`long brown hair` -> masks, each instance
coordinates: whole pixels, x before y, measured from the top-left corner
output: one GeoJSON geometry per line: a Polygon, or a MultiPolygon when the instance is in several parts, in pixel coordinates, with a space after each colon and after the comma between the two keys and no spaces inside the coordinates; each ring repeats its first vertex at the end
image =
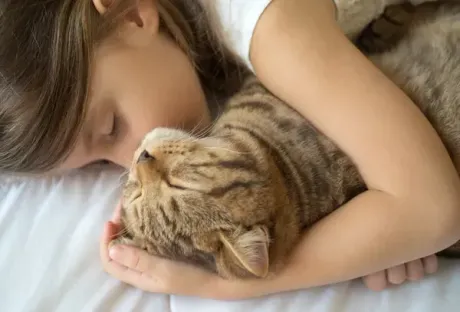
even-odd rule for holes
{"type": "MultiPolygon", "coordinates": [[[[31,173],[40,173],[51,169],[65,159],[73,148],[85,116],[92,55],[96,45],[110,34],[117,26],[117,18],[128,12],[133,1],[127,0],[119,0],[108,13],[101,16],[95,9],[90,0],[52,0],[46,1],[26,0],[22,1],[2,0],[0,4],[0,172],[31,173]]],[[[180,47],[189,55],[191,60],[196,66],[203,88],[209,97],[224,98],[233,93],[239,85],[244,67],[219,41],[215,32],[211,29],[207,13],[197,0],[155,0],[159,10],[162,30],[171,36],[180,47]]]]}

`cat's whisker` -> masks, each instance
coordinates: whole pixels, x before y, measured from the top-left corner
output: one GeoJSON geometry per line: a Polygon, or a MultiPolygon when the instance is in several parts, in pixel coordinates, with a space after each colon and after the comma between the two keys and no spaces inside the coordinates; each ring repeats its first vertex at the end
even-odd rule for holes
{"type": "Polygon", "coordinates": [[[227,134],[223,135],[210,135],[205,138],[221,139],[225,139],[229,137],[231,137],[231,135],[230,134],[227,134]]]}
{"type": "MultiPolygon", "coordinates": [[[[217,146],[204,146],[205,149],[218,149],[216,150],[222,149],[220,150],[228,151],[240,154],[251,154],[251,152],[246,152],[238,151],[223,147],[217,146]]],[[[205,137],[208,139],[226,139],[227,137],[231,137],[231,135],[230,134],[224,134],[226,135],[212,136],[205,137]]]]}
{"type": "Polygon", "coordinates": [[[208,125],[207,126],[202,128],[196,135],[196,137],[201,138],[205,137],[209,134],[210,130],[214,127],[215,123],[215,120],[208,125]]]}
{"type": "Polygon", "coordinates": [[[198,122],[196,124],[190,131],[189,133],[193,136],[198,136],[198,133],[200,132],[194,133],[198,130],[199,132],[199,128],[204,119],[204,116],[202,116],[198,122]]]}
{"type": "Polygon", "coordinates": [[[217,123],[219,118],[221,117],[222,113],[220,113],[215,119],[210,122],[212,123],[210,123],[208,128],[207,131],[209,131],[213,128],[214,128],[217,123]]]}
{"type": "MultiPolygon", "coordinates": [[[[200,140],[207,139],[227,139],[225,138],[230,137],[230,135],[226,136],[228,135],[222,135],[216,136],[209,134],[207,135],[206,135],[202,137],[196,137],[194,141],[192,142],[196,142],[200,140]]],[[[209,126],[209,127],[213,127],[211,126],[213,125],[209,126]]]]}
{"type": "Polygon", "coordinates": [[[129,169],[128,169],[126,169],[120,174],[119,179],[120,180],[121,180],[127,177],[125,176],[128,176],[130,171],[129,169]]]}
{"type": "Polygon", "coordinates": [[[192,130],[190,133],[193,137],[193,138],[198,139],[205,137],[208,132],[209,132],[213,125],[211,124],[204,127],[200,128],[201,124],[202,123],[204,119],[202,117],[199,122],[192,130]]]}
{"type": "Polygon", "coordinates": [[[117,232],[110,236],[111,239],[115,239],[122,236],[126,234],[128,234],[127,229],[123,228],[123,229],[117,232]]]}
{"type": "Polygon", "coordinates": [[[117,237],[122,236],[129,233],[129,229],[132,228],[134,228],[135,223],[133,220],[132,222],[124,224],[123,223],[123,228],[119,231],[113,234],[112,238],[116,238],[117,237]]]}
{"type": "Polygon", "coordinates": [[[230,149],[222,147],[213,147],[207,146],[203,148],[207,149],[216,150],[221,150],[234,153],[237,154],[243,155],[248,154],[252,154],[249,152],[243,152],[230,149]]]}
{"type": "Polygon", "coordinates": [[[126,184],[122,181],[119,181],[118,183],[118,187],[124,187],[125,185],[126,184]]]}
{"type": "Polygon", "coordinates": [[[128,174],[129,176],[130,171],[131,170],[127,169],[123,171],[118,178],[118,182],[120,187],[122,187],[126,182],[128,174]]]}
{"type": "Polygon", "coordinates": [[[210,124],[203,128],[197,133],[196,134],[192,132],[192,135],[197,136],[195,137],[201,138],[208,137],[208,135],[210,131],[215,125],[217,122],[219,118],[222,113],[218,113],[220,114],[210,122],[210,124]]]}

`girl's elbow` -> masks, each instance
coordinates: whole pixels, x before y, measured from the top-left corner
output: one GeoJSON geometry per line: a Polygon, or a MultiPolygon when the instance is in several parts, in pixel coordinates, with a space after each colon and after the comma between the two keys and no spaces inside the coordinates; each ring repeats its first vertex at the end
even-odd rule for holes
{"type": "Polygon", "coordinates": [[[445,248],[450,246],[460,240],[460,192],[457,194],[453,192],[443,192],[438,189],[434,192],[422,192],[418,191],[416,196],[410,196],[410,200],[405,202],[404,206],[412,207],[407,217],[407,222],[413,222],[414,228],[417,228],[419,233],[423,233],[423,237],[428,240],[426,243],[430,246],[439,246],[439,248],[445,248]]]}
{"type": "Polygon", "coordinates": [[[460,240],[460,201],[453,203],[451,207],[444,209],[436,206],[437,211],[434,216],[430,221],[433,225],[432,229],[433,239],[441,245],[445,247],[451,246],[455,243],[460,240]]]}
{"type": "Polygon", "coordinates": [[[449,219],[445,221],[445,225],[444,229],[441,229],[439,235],[441,239],[446,239],[447,243],[446,244],[450,245],[455,243],[460,240],[460,212],[456,211],[457,212],[453,213],[449,219]]]}

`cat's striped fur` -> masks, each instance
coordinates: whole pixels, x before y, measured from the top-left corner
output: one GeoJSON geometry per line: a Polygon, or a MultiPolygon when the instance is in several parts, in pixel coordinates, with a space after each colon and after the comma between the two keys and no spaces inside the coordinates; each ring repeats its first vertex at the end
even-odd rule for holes
{"type": "MultiPolygon", "coordinates": [[[[173,259],[192,263],[227,277],[245,278],[264,277],[275,271],[297,241],[302,230],[311,225],[366,189],[365,185],[352,161],[332,142],[295,111],[270,93],[253,77],[248,77],[241,90],[231,99],[207,136],[199,138],[178,130],[157,129],[148,134],[135,156],[129,179],[124,191],[124,205],[121,218],[127,232],[117,241],[128,242],[145,249],[150,253],[173,259]]],[[[391,50],[370,57],[374,63],[407,92],[430,120],[442,138],[458,169],[460,162],[460,39],[460,6],[442,7],[438,10],[431,9],[430,14],[414,15],[409,28],[391,50]]]]}

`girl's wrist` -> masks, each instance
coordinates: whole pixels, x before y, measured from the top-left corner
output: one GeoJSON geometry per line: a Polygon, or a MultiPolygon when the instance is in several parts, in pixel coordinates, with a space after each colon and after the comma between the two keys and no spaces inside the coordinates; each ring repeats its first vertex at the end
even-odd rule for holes
{"type": "Polygon", "coordinates": [[[273,293],[279,293],[287,290],[282,287],[280,278],[276,277],[269,279],[261,279],[239,280],[227,280],[219,278],[215,283],[210,283],[210,289],[216,299],[223,300],[242,300],[265,296],[269,295],[273,293]]]}
{"type": "Polygon", "coordinates": [[[209,284],[208,288],[213,298],[219,300],[224,300],[228,301],[249,299],[251,298],[263,296],[265,294],[260,290],[262,281],[257,281],[255,282],[251,280],[246,281],[234,280],[228,280],[219,278],[214,282],[209,284]]]}

